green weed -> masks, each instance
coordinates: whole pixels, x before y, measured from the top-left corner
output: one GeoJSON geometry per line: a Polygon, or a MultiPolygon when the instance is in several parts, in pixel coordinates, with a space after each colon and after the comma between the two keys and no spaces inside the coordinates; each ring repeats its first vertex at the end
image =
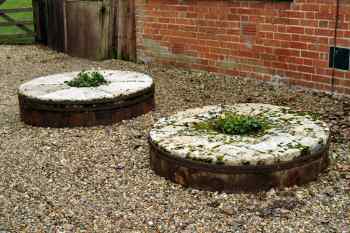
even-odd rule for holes
{"type": "Polygon", "coordinates": [[[195,124],[194,128],[198,130],[215,131],[226,134],[233,135],[248,135],[257,134],[262,132],[269,128],[269,124],[264,118],[251,116],[241,115],[231,112],[226,112],[219,116],[219,117],[195,124]]]}
{"type": "Polygon", "coordinates": [[[72,87],[97,87],[101,85],[108,84],[108,82],[101,73],[94,71],[91,72],[87,71],[81,71],[73,80],[69,81],[65,81],[66,84],[72,87]]]}

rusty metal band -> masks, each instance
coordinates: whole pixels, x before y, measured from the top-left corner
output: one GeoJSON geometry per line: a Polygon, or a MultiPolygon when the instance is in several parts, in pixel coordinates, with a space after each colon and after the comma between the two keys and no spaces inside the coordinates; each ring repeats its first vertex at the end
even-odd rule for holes
{"type": "Polygon", "coordinates": [[[149,136],[148,139],[151,148],[161,160],[164,160],[172,164],[198,170],[216,173],[231,174],[245,174],[249,173],[251,174],[268,173],[285,170],[305,165],[305,164],[322,159],[324,161],[325,167],[328,163],[328,156],[329,140],[327,143],[325,148],[321,151],[312,155],[306,155],[293,160],[288,162],[282,162],[277,164],[267,165],[244,165],[240,166],[205,163],[206,162],[197,161],[186,159],[179,158],[171,155],[171,153],[162,149],[151,141],[149,136]]]}
{"type": "Polygon", "coordinates": [[[133,105],[144,102],[149,99],[154,97],[154,88],[145,92],[140,95],[132,96],[126,99],[119,99],[115,101],[112,100],[107,102],[101,102],[85,103],[87,104],[81,103],[56,103],[52,101],[46,101],[46,102],[25,97],[26,96],[19,95],[19,100],[20,106],[26,109],[32,109],[44,111],[57,112],[73,112],[96,111],[102,111],[107,110],[124,108],[133,105]]]}
{"type": "Polygon", "coordinates": [[[103,103],[99,103],[94,106],[79,106],[80,109],[72,108],[72,105],[64,106],[64,108],[58,109],[56,105],[55,108],[45,108],[41,109],[36,106],[29,105],[19,97],[20,103],[20,116],[22,121],[28,125],[44,127],[62,128],[65,127],[82,127],[102,125],[109,125],[141,115],[153,110],[155,109],[154,94],[150,93],[131,100],[115,103],[107,105],[103,103]]]}

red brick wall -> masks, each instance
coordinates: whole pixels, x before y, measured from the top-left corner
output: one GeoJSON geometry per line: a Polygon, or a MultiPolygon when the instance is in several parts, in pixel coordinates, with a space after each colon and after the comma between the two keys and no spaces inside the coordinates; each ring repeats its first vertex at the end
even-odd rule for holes
{"type": "MultiPolygon", "coordinates": [[[[292,85],[297,85],[331,92],[333,82],[335,92],[350,95],[350,71],[332,70],[329,66],[329,48],[335,44],[336,4],[337,0],[295,0],[291,2],[274,3],[270,0],[253,1],[249,0],[136,0],[137,55],[139,60],[169,64],[224,74],[249,77],[271,81],[285,82],[292,85]]],[[[337,35],[337,46],[350,48],[350,0],[340,0],[340,6],[337,35]]]]}

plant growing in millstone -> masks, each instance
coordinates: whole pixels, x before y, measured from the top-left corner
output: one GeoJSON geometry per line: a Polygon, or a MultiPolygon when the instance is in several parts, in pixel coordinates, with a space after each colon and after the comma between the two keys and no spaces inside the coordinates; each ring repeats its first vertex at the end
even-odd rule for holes
{"type": "Polygon", "coordinates": [[[226,112],[215,118],[194,124],[194,128],[198,130],[213,131],[226,134],[233,135],[254,135],[262,133],[270,127],[269,123],[267,122],[265,118],[238,114],[231,112],[226,112]]]}
{"type": "Polygon", "coordinates": [[[73,80],[67,81],[64,82],[71,87],[79,87],[77,88],[86,87],[97,87],[109,83],[104,77],[102,74],[96,71],[86,71],[82,70],[73,80]]]}

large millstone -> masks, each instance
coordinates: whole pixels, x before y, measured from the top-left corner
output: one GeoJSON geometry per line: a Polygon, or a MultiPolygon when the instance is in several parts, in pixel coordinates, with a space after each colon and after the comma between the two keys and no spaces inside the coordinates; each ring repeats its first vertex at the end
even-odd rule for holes
{"type": "Polygon", "coordinates": [[[151,167],[158,174],[183,185],[206,190],[232,192],[265,190],[274,187],[282,187],[303,184],[317,178],[318,174],[328,165],[329,131],[328,126],[313,115],[293,112],[288,108],[262,104],[238,104],[231,106],[210,106],[188,110],[159,120],[149,134],[149,141],[151,148],[151,167]],[[230,135],[211,131],[199,130],[193,126],[197,123],[215,118],[224,112],[234,112],[241,115],[258,115],[268,120],[273,125],[261,135],[242,136],[238,135],[230,135]]]}
{"type": "Polygon", "coordinates": [[[58,127],[91,126],[112,124],[119,121],[140,115],[152,110],[154,107],[154,86],[152,78],[144,74],[133,72],[106,70],[100,71],[108,82],[108,84],[95,87],[88,87],[78,88],[68,86],[65,82],[73,79],[77,76],[78,72],[57,74],[38,78],[23,84],[19,87],[18,94],[20,107],[21,119],[27,124],[35,126],[58,127]]]}

